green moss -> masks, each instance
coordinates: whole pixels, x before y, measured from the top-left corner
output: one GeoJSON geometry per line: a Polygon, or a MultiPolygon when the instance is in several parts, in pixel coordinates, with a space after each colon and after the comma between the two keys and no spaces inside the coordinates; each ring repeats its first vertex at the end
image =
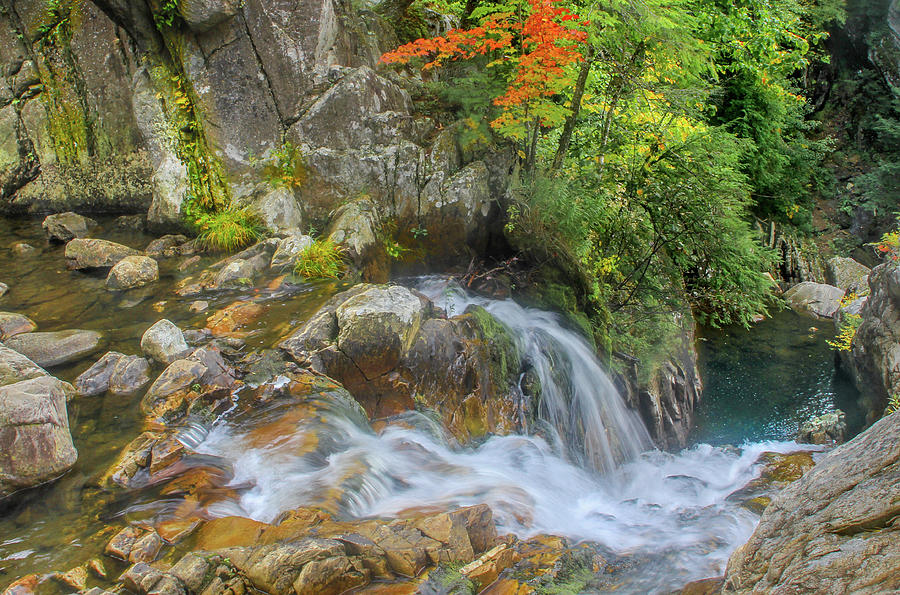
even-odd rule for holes
{"type": "Polygon", "coordinates": [[[478,336],[482,337],[490,356],[492,379],[496,386],[504,384],[518,375],[521,358],[517,347],[508,329],[493,316],[483,308],[479,306],[472,306],[467,309],[466,315],[474,322],[478,336]]]}

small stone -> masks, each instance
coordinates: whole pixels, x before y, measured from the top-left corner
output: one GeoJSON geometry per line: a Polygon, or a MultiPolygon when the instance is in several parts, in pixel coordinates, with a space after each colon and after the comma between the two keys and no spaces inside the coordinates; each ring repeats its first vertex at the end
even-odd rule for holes
{"type": "Polygon", "coordinates": [[[149,470],[152,475],[166,468],[182,458],[184,454],[184,447],[173,435],[163,440],[159,441],[152,447],[151,454],[151,460],[149,470]]]}
{"type": "Polygon", "coordinates": [[[22,315],[9,312],[0,312],[0,342],[16,335],[27,333],[36,330],[37,326],[32,320],[22,315]]]}
{"type": "Polygon", "coordinates": [[[143,335],[141,341],[141,348],[145,355],[158,363],[169,364],[189,350],[182,331],[173,323],[166,319],[162,319],[150,327],[143,335]]]}
{"type": "Polygon", "coordinates": [[[163,545],[162,540],[155,531],[151,531],[136,540],[129,554],[128,560],[133,563],[144,562],[151,562],[155,560],[163,545]]]}
{"type": "Polygon", "coordinates": [[[2,297],[9,291],[9,287],[7,284],[0,282],[0,297],[2,297]]]}
{"type": "Polygon", "coordinates": [[[201,258],[199,255],[195,255],[187,258],[178,265],[178,271],[182,272],[192,267],[200,262],[201,258]]]}
{"type": "Polygon", "coordinates": [[[110,290],[124,290],[141,287],[158,280],[159,276],[158,264],[153,258],[137,255],[125,257],[112,267],[106,280],[106,287],[110,290]]]}
{"type": "Polygon", "coordinates": [[[12,253],[17,256],[22,257],[28,256],[36,253],[37,249],[33,246],[29,244],[22,242],[12,244],[11,249],[12,253]]]}
{"type": "Polygon", "coordinates": [[[54,242],[64,243],[77,238],[83,238],[87,236],[89,229],[97,225],[96,221],[73,212],[64,213],[51,215],[45,218],[42,224],[42,227],[47,235],[49,241],[54,242]]]}
{"type": "Polygon", "coordinates": [[[212,315],[208,318],[206,327],[212,332],[213,336],[223,336],[232,334],[239,329],[255,322],[265,313],[266,307],[262,305],[251,302],[244,302],[238,301],[233,303],[212,315]]]}
{"type": "Polygon", "coordinates": [[[74,568],[64,573],[53,574],[55,579],[75,589],[80,591],[86,588],[87,578],[88,577],[87,570],[84,566],[74,568]]]}
{"type": "Polygon", "coordinates": [[[92,558],[87,564],[87,568],[96,576],[102,579],[108,578],[107,572],[103,563],[100,559],[96,558],[92,558]]]}
{"type": "Polygon", "coordinates": [[[209,302],[201,300],[198,300],[191,303],[189,307],[189,310],[194,313],[198,313],[206,311],[209,307],[209,302]]]}
{"type": "Polygon", "coordinates": [[[172,249],[189,241],[185,235],[166,235],[150,242],[144,250],[150,256],[158,258],[164,256],[168,257],[172,254],[172,249]]]}
{"type": "Polygon", "coordinates": [[[224,287],[230,285],[239,285],[251,282],[256,272],[256,270],[251,262],[246,260],[237,259],[224,266],[217,275],[215,279],[215,285],[219,287],[224,287]]]}
{"type": "Polygon", "coordinates": [[[806,421],[801,427],[798,433],[797,441],[802,443],[815,444],[839,444],[844,442],[847,430],[847,426],[844,411],[837,410],[806,421]]]}
{"type": "Polygon", "coordinates": [[[33,595],[42,581],[42,577],[35,574],[29,574],[11,583],[2,593],[2,595],[33,595]]]}

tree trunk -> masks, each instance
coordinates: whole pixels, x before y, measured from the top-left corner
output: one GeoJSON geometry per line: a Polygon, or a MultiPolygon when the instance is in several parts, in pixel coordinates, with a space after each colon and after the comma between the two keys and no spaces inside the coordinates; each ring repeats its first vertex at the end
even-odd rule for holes
{"type": "Polygon", "coordinates": [[[567,118],[561,135],[556,153],[550,171],[551,175],[559,170],[563,163],[569,147],[571,140],[580,112],[582,99],[584,94],[587,79],[593,63],[593,49],[589,48],[580,69],[573,94],[571,112],[567,118]]]}

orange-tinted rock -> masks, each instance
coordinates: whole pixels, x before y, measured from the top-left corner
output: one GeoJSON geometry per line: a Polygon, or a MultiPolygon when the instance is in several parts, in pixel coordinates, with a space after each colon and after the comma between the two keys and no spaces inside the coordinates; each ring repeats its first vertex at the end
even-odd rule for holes
{"type": "Polygon", "coordinates": [[[105,554],[121,560],[127,561],[131,551],[138,539],[145,532],[136,527],[129,526],[120,530],[110,541],[107,545],[104,551],[105,554]]]}
{"type": "Polygon", "coordinates": [[[163,522],[156,526],[156,531],[164,541],[170,544],[174,544],[178,543],[193,532],[202,522],[198,519],[185,519],[181,520],[173,520],[163,522]]]}
{"type": "Polygon", "coordinates": [[[513,578],[504,578],[498,580],[482,591],[478,595],[528,595],[535,592],[534,588],[513,578]]]}
{"type": "Polygon", "coordinates": [[[521,559],[519,554],[512,548],[505,544],[500,544],[487,552],[474,561],[460,569],[460,573],[479,584],[483,588],[497,580],[501,572],[514,565],[521,559]]]}
{"type": "Polygon", "coordinates": [[[155,474],[169,466],[181,458],[184,453],[184,447],[173,435],[158,441],[152,446],[149,470],[151,474],[155,474]]]}
{"type": "Polygon", "coordinates": [[[11,583],[2,593],[2,595],[33,595],[39,584],[42,582],[41,577],[35,574],[29,574],[11,583]]]}
{"type": "Polygon", "coordinates": [[[270,525],[250,519],[241,517],[224,517],[222,518],[214,519],[204,524],[197,533],[197,549],[202,550],[214,550],[232,547],[244,547],[257,544],[259,539],[263,532],[270,525]]]}
{"type": "Polygon", "coordinates": [[[725,578],[719,577],[717,578],[710,578],[692,582],[687,585],[680,591],[680,595],[717,595],[721,593],[725,578]]]}
{"type": "Polygon", "coordinates": [[[265,312],[268,309],[263,305],[251,302],[241,302],[240,301],[231,304],[225,308],[215,313],[208,318],[206,327],[211,331],[214,336],[224,336],[232,334],[238,330],[256,322],[265,312]]]}
{"type": "Polygon", "coordinates": [[[148,531],[136,540],[129,554],[128,559],[131,563],[146,562],[151,562],[155,560],[163,545],[162,538],[154,531],[148,531]]]}
{"type": "Polygon", "coordinates": [[[92,558],[87,564],[87,568],[96,576],[103,579],[107,578],[107,572],[105,567],[102,561],[97,558],[92,558]]]}
{"type": "Polygon", "coordinates": [[[54,573],[53,578],[62,583],[69,586],[74,589],[80,591],[85,589],[86,587],[88,575],[87,570],[83,565],[72,569],[64,573],[54,573]]]}

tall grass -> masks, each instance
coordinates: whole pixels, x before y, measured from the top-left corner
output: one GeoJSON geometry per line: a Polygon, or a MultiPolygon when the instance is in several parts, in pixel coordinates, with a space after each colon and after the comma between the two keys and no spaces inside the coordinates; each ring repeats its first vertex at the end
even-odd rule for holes
{"type": "Polygon", "coordinates": [[[232,252],[251,245],[263,237],[262,225],[256,216],[246,209],[238,209],[230,207],[219,212],[201,215],[196,219],[195,224],[199,230],[198,243],[203,249],[215,252],[232,252]]]}
{"type": "Polygon", "coordinates": [[[329,239],[324,240],[315,240],[310,246],[300,253],[294,270],[297,275],[310,279],[321,278],[339,278],[347,268],[344,259],[344,252],[342,248],[329,239]]]}

